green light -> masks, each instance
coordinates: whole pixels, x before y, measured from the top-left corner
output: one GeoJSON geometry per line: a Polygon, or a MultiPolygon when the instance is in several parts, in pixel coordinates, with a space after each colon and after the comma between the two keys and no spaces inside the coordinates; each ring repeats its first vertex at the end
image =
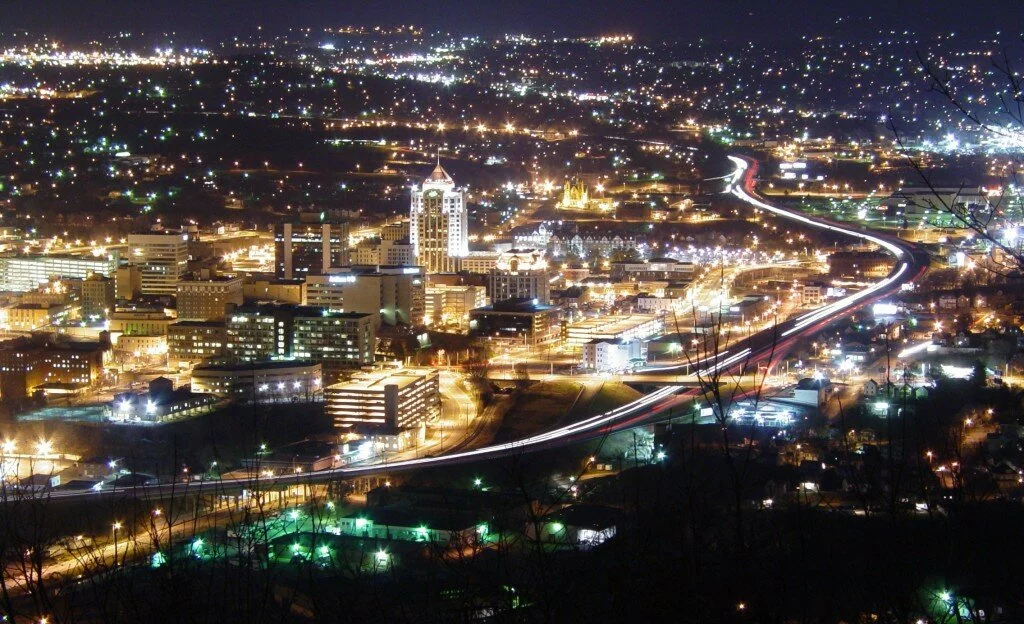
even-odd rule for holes
{"type": "Polygon", "coordinates": [[[474,480],[474,484],[476,487],[480,487],[482,484],[482,479],[480,478],[475,478],[474,480]]]}
{"type": "Polygon", "coordinates": [[[321,546],[318,551],[320,556],[323,557],[329,557],[330,553],[330,550],[328,546],[321,546]]]}
{"type": "Polygon", "coordinates": [[[489,532],[489,527],[487,523],[480,523],[476,528],[478,535],[482,536],[486,536],[489,532]]]}
{"type": "Polygon", "coordinates": [[[357,529],[362,529],[366,527],[369,523],[368,519],[362,518],[357,518],[355,522],[355,525],[357,529]]]}
{"type": "Polygon", "coordinates": [[[301,549],[301,545],[298,543],[296,543],[292,545],[292,550],[296,552],[297,552],[301,549]]]}
{"type": "Polygon", "coordinates": [[[564,530],[564,525],[558,522],[554,522],[549,525],[550,533],[556,533],[560,532],[564,530]]]}
{"type": "Polygon", "coordinates": [[[389,559],[389,554],[383,550],[379,550],[375,555],[375,560],[379,563],[386,563],[389,559]]]}

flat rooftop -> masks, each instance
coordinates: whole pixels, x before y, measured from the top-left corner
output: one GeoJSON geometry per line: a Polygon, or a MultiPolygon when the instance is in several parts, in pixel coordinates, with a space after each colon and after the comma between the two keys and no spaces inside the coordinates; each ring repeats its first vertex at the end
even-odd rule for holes
{"type": "Polygon", "coordinates": [[[365,372],[356,374],[352,379],[346,382],[341,382],[328,386],[325,390],[342,390],[366,392],[379,392],[383,393],[386,386],[394,385],[402,389],[416,382],[434,372],[433,369],[421,368],[403,368],[405,369],[365,372]]]}
{"type": "Polygon", "coordinates": [[[659,320],[659,316],[646,314],[630,314],[632,315],[608,316],[584,319],[569,326],[569,331],[584,331],[597,333],[616,334],[629,330],[646,323],[659,320]]]}

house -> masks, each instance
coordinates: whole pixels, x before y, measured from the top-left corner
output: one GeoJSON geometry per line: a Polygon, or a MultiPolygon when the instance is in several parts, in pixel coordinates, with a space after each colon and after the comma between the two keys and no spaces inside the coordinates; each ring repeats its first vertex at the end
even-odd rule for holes
{"type": "Polygon", "coordinates": [[[863,386],[861,392],[862,396],[867,397],[874,397],[878,394],[879,388],[879,384],[875,381],[873,379],[869,379],[863,386]]]}

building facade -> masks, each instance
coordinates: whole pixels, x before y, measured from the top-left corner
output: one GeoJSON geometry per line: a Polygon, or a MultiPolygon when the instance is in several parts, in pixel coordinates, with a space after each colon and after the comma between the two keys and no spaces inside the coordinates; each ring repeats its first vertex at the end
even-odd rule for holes
{"type": "Polygon", "coordinates": [[[346,367],[366,365],[374,362],[376,338],[376,314],[352,312],[343,313],[317,310],[314,314],[298,313],[293,320],[292,357],[323,363],[324,367],[346,367]]]}
{"type": "Polygon", "coordinates": [[[115,302],[115,283],[114,278],[98,274],[94,274],[82,281],[81,288],[81,317],[87,321],[92,321],[106,319],[113,309],[115,302]]]}
{"type": "Polygon", "coordinates": [[[311,275],[306,278],[307,303],[311,306],[322,307],[337,312],[360,312],[380,315],[377,323],[392,326],[399,324],[416,326],[424,324],[425,306],[425,279],[423,267],[405,267],[381,266],[373,268],[356,268],[333,270],[328,275],[311,275]]]}
{"type": "Polygon", "coordinates": [[[336,427],[355,431],[365,434],[396,434],[406,430],[423,428],[429,420],[436,418],[440,411],[439,378],[437,372],[431,369],[410,369],[394,371],[378,371],[356,375],[352,380],[326,387],[324,392],[325,410],[332,418],[336,427]]]}
{"type": "Polygon", "coordinates": [[[410,215],[410,241],[415,251],[418,264],[424,267],[427,273],[450,273],[458,271],[459,259],[468,254],[468,218],[462,191],[456,190],[454,182],[445,170],[438,164],[419,189],[413,188],[410,215]]]}
{"type": "Polygon", "coordinates": [[[188,248],[188,235],[179,233],[162,233],[158,234],[130,234],[127,238],[131,263],[139,265],[141,273],[141,293],[149,295],[175,295],[177,291],[177,283],[186,274],[189,255],[188,248]]]}
{"type": "Polygon", "coordinates": [[[542,252],[535,250],[512,250],[500,255],[494,268],[488,272],[488,294],[493,302],[498,302],[513,299],[533,299],[542,304],[550,304],[550,276],[547,263],[542,252]]]}
{"type": "Polygon", "coordinates": [[[322,369],[319,363],[299,361],[256,362],[242,365],[222,365],[198,366],[193,369],[191,377],[191,391],[198,394],[214,394],[247,403],[269,403],[317,400],[321,393],[322,379],[322,369]]]}
{"type": "Polygon", "coordinates": [[[445,326],[454,325],[461,329],[468,328],[469,312],[474,309],[486,306],[489,302],[486,291],[483,287],[471,285],[439,285],[427,286],[425,296],[425,315],[431,325],[445,326]]]}
{"type": "Polygon", "coordinates": [[[349,228],[347,223],[335,223],[323,222],[318,219],[314,222],[282,223],[275,226],[275,257],[276,273],[278,277],[289,279],[312,274],[321,274],[333,267],[349,265],[349,228]]]}
{"type": "Polygon", "coordinates": [[[111,253],[99,258],[89,256],[35,255],[27,256],[21,255],[0,256],[0,291],[25,292],[34,290],[53,277],[75,278],[83,280],[94,274],[112,277],[118,266],[118,254],[111,253]]]}
{"type": "Polygon", "coordinates": [[[167,344],[169,361],[171,365],[179,365],[200,362],[209,358],[219,358],[224,356],[227,338],[226,327],[223,321],[179,321],[167,326],[167,344]]]}
{"type": "Polygon", "coordinates": [[[243,304],[242,277],[207,279],[185,279],[178,282],[177,289],[177,311],[179,320],[193,320],[198,321],[223,319],[229,305],[238,306],[243,304]]]}
{"type": "Polygon", "coordinates": [[[551,344],[559,338],[560,310],[554,306],[539,304],[525,299],[501,302],[469,311],[469,335],[485,338],[508,341],[528,345],[551,344]]]}

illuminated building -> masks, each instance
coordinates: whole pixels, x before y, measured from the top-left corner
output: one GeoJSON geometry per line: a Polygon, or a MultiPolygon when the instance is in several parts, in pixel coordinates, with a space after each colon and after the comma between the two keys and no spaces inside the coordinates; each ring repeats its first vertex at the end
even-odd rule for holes
{"type": "Polygon", "coordinates": [[[265,403],[315,400],[321,390],[322,372],[320,363],[297,361],[260,361],[234,365],[208,365],[198,366],[193,369],[191,377],[191,391],[198,394],[214,394],[247,403],[265,403]]]}
{"type": "Polygon", "coordinates": [[[301,215],[298,223],[282,223],[275,226],[275,263],[277,276],[288,279],[323,273],[332,267],[347,266],[349,262],[349,228],[347,223],[335,223],[325,222],[321,214],[306,213],[301,215]]]}
{"type": "Polygon", "coordinates": [[[855,279],[864,279],[884,277],[891,271],[895,262],[892,256],[887,253],[879,251],[839,251],[829,255],[828,259],[829,269],[829,275],[833,277],[843,277],[855,279]]]}
{"type": "Polygon", "coordinates": [[[338,312],[359,312],[379,315],[378,325],[383,324],[392,326],[398,324],[418,326],[424,324],[424,301],[425,279],[422,267],[381,266],[372,268],[356,267],[345,269],[336,269],[325,275],[311,275],[306,277],[307,303],[312,306],[318,306],[338,312]]]}
{"type": "Polygon", "coordinates": [[[566,332],[566,340],[568,345],[579,348],[593,340],[618,340],[629,341],[635,339],[643,339],[657,336],[664,332],[664,318],[660,316],[641,314],[631,314],[633,315],[607,316],[586,319],[569,325],[566,332]]]}
{"type": "Polygon", "coordinates": [[[173,322],[172,318],[166,315],[162,310],[148,309],[125,309],[119,308],[110,314],[109,329],[112,335],[118,336],[122,335],[131,336],[166,336],[168,325],[173,322]]]}
{"type": "Polygon", "coordinates": [[[142,272],[141,267],[134,265],[124,265],[116,268],[114,272],[115,292],[115,301],[130,301],[142,293],[142,272]]]}
{"type": "Polygon", "coordinates": [[[696,272],[696,266],[694,262],[677,260],[672,258],[655,258],[645,262],[616,262],[611,264],[611,277],[616,280],[676,280],[691,279],[696,272]]]}
{"type": "Polygon", "coordinates": [[[227,338],[225,322],[199,321],[180,321],[167,326],[167,341],[169,360],[172,365],[178,365],[197,362],[210,358],[216,358],[224,356],[227,338]]]}
{"type": "Polygon", "coordinates": [[[528,345],[535,345],[555,342],[559,335],[560,310],[553,306],[540,304],[531,299],[519,299],[495,303],[469,311],[470,336],[513,342],[528,345]]]}
{"type": "Polygon", "coordinates": [[[589,190],[582,180],[574,184],[570,181],[566,181],[563,188],[562,198],[558,204],[558,208],[565,210],[592,211],[610,211],[614,206],[614,201],[607,199],[598,199],[590,197],[589,190]]]}
{"type": "Polygon", "coordinates": [[[0,256],[0,291],[25,292],[34,290],[54,277],[85,279],[94,274],[112,277],[118,265],[118,257],[115,252],[101,257],[85,256],[48,255],[16,256],[0,256]]]}
{"type": "Polygon", "coordinates": [[[582,368],[590,370],[594,370],[599,373],[620,371],[634,365],[641,365],[646,363],[647,357],[647,343],[639,339],[635,339],[626,341],[622,340],[594,339],[584,344],[582,352],[582,368]]]}
{"type": "Polygon", "coordinates": [[[415,250],[418,264],[423,266],[427,273],[451,273],[459,270],[458,261],[468,253],[468,219],[463,192],[455,188],[454,182],[439,163],[424,181],[420,189],[413,188],[410,215],[410,240],[415,250]]]}
{"type": "Polygon", "coordinates": [[[359,373],[349,381],[326,386],[324,393],[325,409],[337,428],[348,429],[364,434],[379,434],[394,435],[408,432],[408,436],[422,436],[427,422],[437,417],[440,411],[439,380],[438,373],[431,369],[409,369],[359,373]]]}
{"type": "Polygon", "coordinates": [[[8,309],[8,323],[11,331],[30,332],[44,328],[68,318],[71,308],[67,305],[52,305],[24,303],[8,309]]]}
{"type": "Polygon", "coordinates": [[[467,285],[453,285],[439,284],[426,287],[425,299],[425,315],[431,324],[445,326],[453,323],[461,329],[468,327],[469,315],[470,310],[488,305],[489,301],[484,288],[479,286],[467,285]]]}
{"type": "Polygon", "coordinates": [[[6,401],[21,400],[42,386],[61,386],[90,387],[99,381],[109,355],[109,345],[104,342],[94,343],[79,343],[73,342],[58,344],[43,343],[29,339],[19,339],[0,343],[0,398],[6,401]]]}
{"type": "Polygon", "coordinates": [[[488,251],[470,251],[460,262],[462,272],[480,274],[486,274],[497,267],[497,263],[501,253],[488,251]]]}
{"type": "Polygon", "coordinates": [[[320,307],[284,305],[260,305],[238,307],[227,317],[225,354],[232,360],[245,361],[292,358],[306,359],[323,363],[332,368],[373,363],[376,338],[376,314],[335,311],[320,307]]]}
{"type": "Polygon", "coordinates": [[[159,234],[130,234],[127,238],[131,262],[139,266],[141,271],[141,293],[151,295],[175,295],[178,281],[186,274],[188,258],[188,235],[179,233],[163,233],[159,234]]]}
{"type": "Polygon", "coordinates": [[[111,277],[94,274],[81,282],[81,317],[86,320],[105,319],[114,308],[115,298],[115,280],[111,277]]]}
{"type": "Polygon", "coordinates": [[[513,299],[532,299],[542,304],[550,304],[550,275],[547,269],[548,265],[541,252],[536,250],[512,250],[500,255],[494,268],[488,274],[488,293],[492,301],[498,302],[513,299]]]}
{"type": "Polygon", "coordinates": [[[244,282],[242,293],[245,300],[261,302],[273,302],[300,305],[306,305],[306,284],[304,278],[280,279],[256,279],[244,282]]]}
{"type": "Polygon", "coordinates": [[[179,320],[216,320],[224,318],[227,306],[232,305],[236,306],[243,304],[242,278],[215,277],[210,279],[187,279],[178,281],[176,303],[179,320]]]}

